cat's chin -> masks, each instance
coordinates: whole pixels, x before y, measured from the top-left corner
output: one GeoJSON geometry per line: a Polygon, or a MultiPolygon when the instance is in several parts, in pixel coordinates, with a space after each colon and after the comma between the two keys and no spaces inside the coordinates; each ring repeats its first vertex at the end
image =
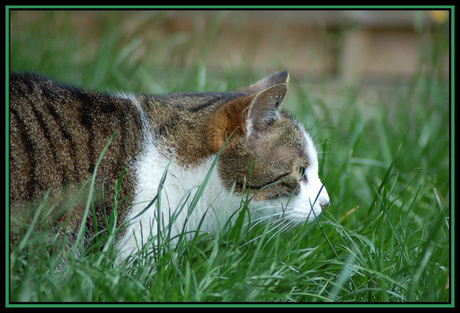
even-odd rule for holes
{"type": "Polygon", "coordinates": [[[311,222],[317,219],[321,214],[324,209],[329,206],[329,198],[325,189],[323,187],[317,196],[309,197],[306,199],[300,194],[297,198],[293,199],[291,206],[293,206],[291,210],[288,209],[289,215],[288,213],[287,218],[293,221],[298,221],[298,223],[302,223],[306,221],[311,222]]]}
{"type": "Polygon", "coordinates": [[[327,191],[318,179],[316,184],[313,184],[313,182],[300,184],[300,192],[296,195],[292,197],[273,200],[260,201],[260,203],[253,202],[258,209],[255,210],[258,219],[261,220],[274,221],[283,220],[291,225],[296,225],[315,221],[329,205],[329,197],[327,191]]]}
{"type": "Polygon", "coordinates": [[[286,211],[285,217],[287,221],[295,225],[300,224],[302,224],[306,222],[309,223],[314,221],[321,215],[322,211],[320,206],[316,206],[310,207],[299,207],[297,206],[292,208],[288,207],[286,211]]]}

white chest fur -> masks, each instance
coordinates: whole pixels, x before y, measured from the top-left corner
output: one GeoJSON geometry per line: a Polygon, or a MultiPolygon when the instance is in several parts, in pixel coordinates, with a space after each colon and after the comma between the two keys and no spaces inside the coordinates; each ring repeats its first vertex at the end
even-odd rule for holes
{"type": "Polygon", "coordinates": [[[197,167],[189,168],[184,168],[160,154],[157,147],[153,144],[147,144],[135,167],[136,182],[135,191],[135,196],[132,209],[127,217],[129,224],[124,236],[119,243],[120,259],[123,259],[146,243],[149,237],[158,235],[158,229],[165,229],[173,244],[177,239],[177,235],[188,230],[190,237],[199,226],[202,232],[216,233],[228,219],[240,202],[241,196],[231,195],[223,186],[218,176],[218,172],[215,168],[211,171],[215,157],[210,157],[197,167]],[[155,202],[145,211],[146,207],[156,198],[155,202]],[[206,179],[209,172],[209,176],[205,186],[206,179]]]}

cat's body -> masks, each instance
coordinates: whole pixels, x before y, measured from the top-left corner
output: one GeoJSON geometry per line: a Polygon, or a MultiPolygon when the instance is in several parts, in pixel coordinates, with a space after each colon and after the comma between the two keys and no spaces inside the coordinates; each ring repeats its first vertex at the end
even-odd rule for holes
{"type": "Polygon", "coordinates": [[[311,139],[302,126],[278,108],[287,91],[288,74],[284,71],[268,77],[249,87],[233,92],[207,93],[177,93],[161,96],[125,94],[105,95],[81,90],[30,74],[12,74],[10,78],[10,202],[16,221],[26,216],[29,202],[40,197],[46,189],[52,187],[49,199],[67,209],[51,215],[58,222],[66,222],[68,231],[74,231],[81,221],[83,205],[64,205],[68,193],[77,192],[93,173],[97,159],[112,135],[113,139],[98,169],[98,186],[103,186],[103,199],[96,204],[96,216],[90,215],[87,222],[90,231],[94,228],[93,220],[102,226],[114,203],[115,189],[121,173],[125,169],[117,200],[122,202],[126,210],[118,209],[118,223],[130,221],[118,244],[122,259],[146,242],[149,235],[157,235],[159,220],[161,228],[170,225],[169,236],[174,237],[185,229],[191,231],[198,230],[213,233],[217,232],[239,207],[243,192],[247,190],[252,198],[250,207],[255,215],[283,218],[294,224],[314,219],[330,201],[318,177],[318,167],[316,151],[311,139]],[[208,176],[208,180],[197,203],[193,203],[195,194],[208,176]],[[214,170],[210,171],[220,151],[214,170]],[[155,203],[143,211],[154,198],[155,203]]]}

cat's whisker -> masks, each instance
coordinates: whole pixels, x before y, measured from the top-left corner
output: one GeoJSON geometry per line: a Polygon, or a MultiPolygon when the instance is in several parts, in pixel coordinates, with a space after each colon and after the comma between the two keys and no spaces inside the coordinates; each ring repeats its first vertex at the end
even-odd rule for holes
{"type": "Polygon", "coordinates": [[[245,223],[243,226],[247,226],[247,225],[251,224],[251,227],[248,229],[251,230],[258,225],[262,223],[267,221],[272,220],[272,223],[274,223],[279,220],[277,218],[274,222],[273,220],[274,216],[275,218],[285,213],[282,212],[280,212],[272,215],[268,215],[259,217],[255,219],[250,222],[245,223]]]}
{"type": "Polygon", "coordinates": [[[265,243],[263,248],[276,236],[280,234],[294,225],[292,222],[288,222],[284,224],[279,224],[282,225],[284,225],[279,229],[268,239],[266,243],[265,243]]]}
{"type": "Polygon", "coordinates": [[[253,213],[255,213],[259,211],[271,209],[275,210],[279,209],[279,205],[274,205],[270,206],[266,206],[260,207],[257,208],[252,210],[253,213]]]}
{"type": "Polygon", "coordinates": [[[279,221],[275,221],[274,224],[271,224],[269,229],[267,231],[243,244],[241,247],[243,247],[259,239],[269,233],[275,230],[282,225],[283,225],[283,221],[281,220],[277,220],[279,221]]]}

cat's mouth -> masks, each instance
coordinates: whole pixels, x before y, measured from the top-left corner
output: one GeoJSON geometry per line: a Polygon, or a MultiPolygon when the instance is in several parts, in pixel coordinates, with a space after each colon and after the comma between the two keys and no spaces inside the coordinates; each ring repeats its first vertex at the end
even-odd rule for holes
{"type": "Polygon", "coordinates": [[[320,204],[321,209],[323,210],[327,209],[330,205],[330,201],[328,201],[328,202],[324,204],[320,204]]]}
{"type": "Polygon", "coordinates": [[[323,184],[315,194],[311,192],[312,186],[301,186],[300,193],[291,200],[286,213],[286,218],[296,221],[300,223],[307,221],[307,222],[311,222],[317,219],[321,215],[322,211],[330,206],[330,201],[325,187],[323,184]]]}

